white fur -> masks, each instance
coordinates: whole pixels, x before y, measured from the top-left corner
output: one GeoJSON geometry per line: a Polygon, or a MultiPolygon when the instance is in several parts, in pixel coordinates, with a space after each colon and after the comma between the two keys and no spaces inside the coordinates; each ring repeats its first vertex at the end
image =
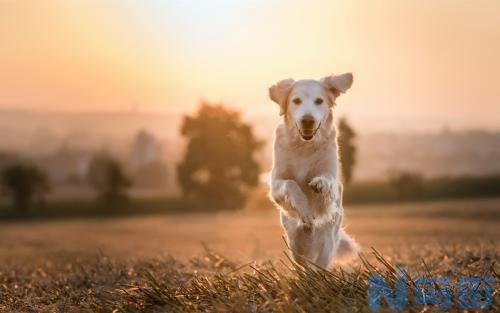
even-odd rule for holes
{"type": "Polygon", "coordinates": [[[281,222],[286,234],[288,244],[296,261],[304,264],[304,258],[324,268],[328,266],[336,254],[344,256],[357,251],[358,247],[354,240],[348,236],[341,227],[344,215],[342,203],[342,187],[338,177],[338,162],[336,133],[332,110],[336,97],[347,90],[352,83],[352,74],[348,73],[343,75],[326,77],[320,81],[308,80],[294,81],[290,79],[279,82],[270,88],[270,98],[279,104],[285,120],[276,128],[270,196],[281,210],[281,222]],[[305,116],[314,120],[312,127],[303,128],[301,122],[305,116]]]}

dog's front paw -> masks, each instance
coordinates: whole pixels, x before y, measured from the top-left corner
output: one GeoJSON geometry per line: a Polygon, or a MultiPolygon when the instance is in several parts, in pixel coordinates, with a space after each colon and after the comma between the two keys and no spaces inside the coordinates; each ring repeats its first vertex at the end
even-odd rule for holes
{"type": "Polygon", "coordinates": [[[314,178],[309,182],[309,186],[314,192],[325,196],[334,201],[339,200],[341,196],[340,185],[334,180],[327,178],[323,176],[319,176],[314,178]]]}
{"type": "Polygon", "coordinates": [[[324,194],[331,194],[333,191],[333,185],[331,181],[327,178],[322,176],[319,176],[314,178],[309,182],[309,186],[315,193],[324,194]]]}

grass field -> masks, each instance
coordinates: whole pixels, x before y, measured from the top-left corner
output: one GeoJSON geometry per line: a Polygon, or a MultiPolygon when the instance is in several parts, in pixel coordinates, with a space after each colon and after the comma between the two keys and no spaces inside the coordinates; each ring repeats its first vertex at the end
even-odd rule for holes
{"type": "MultiPolygon", "coordinates": [[[[358,259],[328,271],[309,271],[295,266],[288,260],[276,211],[207,214],[163,215],[143,217],[55,220],[23,222],[5,222],[0,225],[0,312],[79,312],[202,311],[253,312],[257,311],[300,312],[332,311],[336,312],[367,311],[367,277],[379,269],[390,282],[396,277],[394,266],[404,266],[412,277],[431,274],[448,277],[454,282],[461,274],[494,276],[498,280],[500,253],[500,199],[485,199],[404,204],[353,206],[346,208],[348,230],[361,244],[366,260],[358,259]],[[378,256],[372,253],[372,246],[379,252],[378,256]]],[[[498,311],[500,302],[497,283],[495,287],[494,303],[488,311],[498,311]]],[[[410,302],[407,311],[433,310],[410,302]]],[[[452,311],[459,309],[455,302],[452,311]]]]}

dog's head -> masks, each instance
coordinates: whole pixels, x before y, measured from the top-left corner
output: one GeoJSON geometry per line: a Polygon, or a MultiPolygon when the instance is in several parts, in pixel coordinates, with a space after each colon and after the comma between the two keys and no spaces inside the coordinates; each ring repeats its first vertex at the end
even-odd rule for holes
{"type": "Polygon", "coordinates": [[[322,125],[329,116],[331,109],[335,103],[335,99],[342,93],[346,92],[351,86],[353,81],[353,77],[351,73],[346,73],[341,75],[325,77],[319,81],[313,80],[303,80],[295,81],[292,79],[288,79],[280,81],[274,85],[269,90],[270,99],[280,105],[280,115],[285,115],[285,121],[289,123],[293,123],[294,128],[299,134],[301,139],[305,141],[309,141],[313,139],[322,125]]]}

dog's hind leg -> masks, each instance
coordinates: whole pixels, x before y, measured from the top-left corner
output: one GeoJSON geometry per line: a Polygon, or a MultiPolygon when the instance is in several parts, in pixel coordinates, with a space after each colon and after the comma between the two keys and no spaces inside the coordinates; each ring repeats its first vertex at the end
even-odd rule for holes
{"type": "Polygon", "coordinates": [[[301,223],[296,219],[289,217],[286,212],[281,211],[281,222],[286,234],[287,243],[294,260],[298,263],[304,266],[308,266],[308,261],[316,262],[315,252],[317,247],[314,245],[315,241],[315,235],[314,230],[311,226],[301,223]]]}
{"type": "Polygon", "coordinates": [[[333,238],[329,237],[331,238],[326,238],[322,239],[322,242],[320,246],[320,251],[316,260],[315,259],[315,263],[319,266],[324,269],[327,269],[328,266],[332,260],[333,256],[335,252],[335,246],[333,238]]]}
{"type": "Polygon", "coordinates": [[[345,230],[341,228],[338,233],[339,237],[339,241],[336,253],[336,257],[337,257],[344,260],[356,256],[356,255],[360,249],[359,246],[355,240],[345,232],[345,230]]]}
{"type": "Polygon", "coordinates": [[[317,265],[325,269],[329,266],[337,250],[339,243],[339,236],[340,224],[342,220],[341,219],[338,221],[324,224],[316,228],[315,245],[318,252],[315,262],[317,265]]]}

